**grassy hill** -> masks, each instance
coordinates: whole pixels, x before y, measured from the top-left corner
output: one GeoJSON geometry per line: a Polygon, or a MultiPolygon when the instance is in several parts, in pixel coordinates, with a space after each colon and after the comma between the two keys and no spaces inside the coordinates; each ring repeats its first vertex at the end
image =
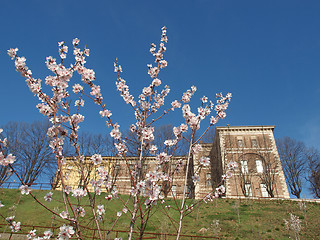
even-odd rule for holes
{"type": "MultiPolygon", "coordinates": [[[[217,199],[212,202],[202,204],[184,219],[183,234],[205,236],[218,237],[222,239],[289,239],[290,233],[286,228],[284,219],[289,219],[291,213],[297,216],[301,219],[301,224],[302,228],[300,234],[301,239],[319,239],[320,231],[320,204],[307,202],[300,203],[293,201],[274,200],[230,199],[217,199]]],[[[30,227],[23,227],[22,231],[27,232],[34,226],[47,226],[43,229],[36,227],[35,228],[39,234],[46,230],[63,225],[64,221],[55,217],[39,205],[29,196],[21,195],[19,190],[9,189],[0,189],[0,201],[6,206],[0,209],[1,218],[0,223],[0,234],[11,232],[3,218],[4,217],[15,215],[15,220],[20,222],[24,225],[30,225],[30,227]]],[[[175,233],[175,229],[169,219],[164,216],[163,211],[167,211],[173,219],[178,219],[177,211],[174,210],[175,204],[172,199],[167,199],[166,204],[172,207],[163,209],[159,203],[156,207],[157,211],[151,217],[145,232],[170,233],[175,233]]],[[[117,218],[117,212],[122,210],[122,205],[120,200],[106,201],[104,192],[94,200],[99,204],[104,204],[106,211],[104,222],[105,229],[109,229],[111,225],[117,218]]],[[[55,190],[53,196],[53,201],[45,204],[59,212],[65,210],[62,203],[61,193],[55,190]]],[[[115,229],[120,230],[127,230],[130,222],[129,213],[122,215],[119,220],[115,229]]],[[[83,220],[80,225],[87,226],[94,226],[90,218],[89,208],[87,208],[87,220],[83,220]]],[[[48,191],[33,190],[33,193],[42,201],[44,196],[48,191]]],[[[120,232],[111,234],[111,239],[117,236],[126,239],[126,234],[120,232]]],[[[87,232],[88,236],[92,239],[92,232],[87,232]]],[[[129,196],[120,196],[125,201],[129,196]]],[[[157,239],[165,239],[164,236],[158,236],[157,239]]],[[[192,204],[193,200],[188,200],[188,205],[192,204]]],[[[71,197],[76,205],[77,200],[71,197]]],[[[180,239],[190,239],[185,236],[180,239]]],[[[82,202],[82,204],[88,204],[88,202],[82,202]]],[[[59,231],[55,229],[55,234],[59,231]]],[[[166,239],[171,239],[168,235],[166,239]]]]}

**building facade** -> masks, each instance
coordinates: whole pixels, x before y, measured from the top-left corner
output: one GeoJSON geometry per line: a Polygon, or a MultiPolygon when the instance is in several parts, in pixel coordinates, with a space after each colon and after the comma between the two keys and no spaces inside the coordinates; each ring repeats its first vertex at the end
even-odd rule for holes
{"type": "MultiPolygon", "coordinates": [[[[201,143],[201,151],[192,157],[192,164],[189,164],[189,176],[187,194],[191,197],[199,199],[204,197],[209,193],[214,191],[216,187],[223,184],[226,188],[225,197],[268,197],[289,198],[289,195],[280,160],[273,133],[274,126],[246,126],[234,127],[228,126],[226,127],[217,127],[215,133],[215,139],[213,143],[201,143]],[[227,174],[227,165],[231,162],[237,162],[238,168],[232,171],[232,177],[224,179],[222,176],[227,174]],[[201,166],[201,171],[198,172],[201,157],[210,157],[210,166],[201,166]],[[198,181],[192,181],[191,176],[198,174],[198,181]]],[[[90,190],[94,191],[94,187],[95,179],[99,179],[97,171],[102,165],[109,175],[112,189],[117,190],[119,194],[129,194],[132,188],[132,183],[129,171],[141,171],[143,176],[144,175],[155,170],[159,165],[155,157],[145,157],[142,162],[141,166],[137,165],[137,157],[128,157],[126,162],[122,157],[103,157],[102,163],[98,165],[93,165],[88,156],[84,165],[85,171],[85,176],[81,176],[73,158],[67,159],[67,163],[63,166],[63,172],[68,176],[64,179],[65,184],[74,188],[83,185],[84,181],[91,187],[90,190]]],[[[173,156],[167,164],[162,166],[165,173],[169,176],[170,180],[163,182],[161,192],[166,197],[172,197],[173,195],[178,198],[182,196],[184,187],[187,164],[187,156],[173,156]]],[[[61,181],[56,177],[57,189],[61,189],[61,181]]]]}
{"type": "Polygon", "coordinates": [[[215,133],[215,138],[211,153],[211,170],[213,178],[213,182],[217,183],[221,181],[221,176],[226,173],[228,163],[233,162],[237,162],[238,168],[232,172],[233,177],[225,179],[226,197],[267,197],[290,198],[276,144],[273,133],[274,126],[227,126],[225,127],[217,127],[215,133]]]}

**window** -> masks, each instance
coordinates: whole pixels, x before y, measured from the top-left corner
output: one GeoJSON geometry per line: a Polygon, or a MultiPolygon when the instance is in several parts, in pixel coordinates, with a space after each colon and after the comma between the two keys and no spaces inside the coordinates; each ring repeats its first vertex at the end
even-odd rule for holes
{"type": "Polygon", "coordinates": [[[244,172],[244,174],[248,173],[248,165],[247,160],[242,160],[241,163],[241,168],[243,174],[244,172]]]}
{"type": "Polygon", "coordinates": [[[211,173],[207,173],[206,176],[206,185],[207,187],[211,187],[212,186],[211,181],[211,173]]]}
{"type": "Polygon", "coordinates": [[[187,197],[191,198],[192,196],[192,189],[188,184],[187,189],[187,194],[186,192],[187,196],[187,197]]]}
{"type": "Polygon", "coordinates": [[[129,167],[131,171],[134,171],[135,169],[135,165],[133,164],[129,164],[129,167]]]}
{"type": "Polygon", "coordinates": [[[238,147],[244,147],[243,140],[241,139],[236,140],[238,141],[238,147]]]}
{"type": "Polygon", "coordinates": [[[259,173],[263,173],[263,167],[262,160],[256,160],[256,164],[257,172],[259,173]]]}
{"type": "Polygon", "coordinates": [[[266,184],[262,183],[260,184],[261,192],[261,196],[264,197],[269,197],[269,193],[268,195],[266,184]]]}
{"type": "Polygon", "coordinates": [[[174,197],[176,197],[177,191],[177,186],[176,185],[172,185],[171,192],[174,197]]]}
{"type": "Polygon", "coordinates": [[[175,171],[177,166],[174,162],[172,165],[171,163],[171,168],[172,170],[170,171],[175,171]]]}
{"type": "Polygon", "coordinates": [[[247,197],[252,197],[252,193],[251,184],[245,184],[245,192],[247,197]]]}
{"type": "Polygon", "coordinates": [[[256,139],[251,139],[252,146],[253,148],[258,147],[258,144],[256,139]]]}

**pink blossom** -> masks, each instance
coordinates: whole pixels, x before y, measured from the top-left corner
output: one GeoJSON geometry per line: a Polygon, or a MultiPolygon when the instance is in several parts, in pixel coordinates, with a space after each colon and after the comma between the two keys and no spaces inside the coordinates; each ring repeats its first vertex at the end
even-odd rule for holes
{"type": "Polygon", "coordinates": [[[207,102],[208,98],[205,96],[204,95],[201,99],[202,102],[205,103],[207,102]]]}
{"type": "Polygon", "coordinates": [[[62,211],[59,215],[61,218],[66,219],[68,216],[68,212],[66,211],[62,211]]]}
{"type": "Polygon", "coordinates": [[[97,214],[101,216],[101,215],[105,214],[105,212],[104,205],[98,205],[97,208],[97,214]]]}
{"type": "Polygon", "coordinates": [[[166,146],[171,147],[177,144],[177,140],[173,139],[175,140],[165,140],[164,143],[166,146]]]}
{"type": "Polygon", "coordinates": [[[228,169],[230,170],[234,170],[238,167],[238,163],[236,162],[229,162],[227,166],[228,169]]]}
{"type": "Polygon", "coordinates": [[[82,106],[83,108],[84,104],[84,100],[82,99],[80,100],[76,100],[75,102],[75,106],[82,106]]]}
{"type": "Polygon", "coordinates": [[[19,189],[20,189],[22,195],[28,195],[30,193],[31,189],[26,185],[21,185],[19,189]]]}
{"type": "Polygon", "coordinates": [[[84,116],[80,114],[73,114],[71,117],[70,123],[75,125],[79,124],[79,123],[84,121],[84,116]]]}
{"type": "Polygon", "coordinates": [[[50,239],[53,234],[50,230],[48,230],[44,232],[43,240],[44,239],[50,239]]]}
{"type": "Polygon", "coordinates": [[[78,93],[82,91],[83,89],[83,87],[79,84],[75,84],[73,87],[73,91],[74,93],[78,93]]]}
{"type": "Polygon", "coordinates": [[[196,144],[196,145],[192,147],[192,150],[193,154],[196,154],[200,152],[201,150],[202,152],[202,146],[200,144],[196,144]]]}
{"type": "Polygon", "coordinates": [[[154,172],[148,171],[150,172],[146,174],[146,176],[150,181],[154,182],[158,181],[159,177],[158,173],[155,171],[154,172]]]}
{"type": "Polygon", "coordinates": [[[120,154],[127,152],[127,148],[124,143],[115,143],[115,146],[117,150],[120,154]]]}
{"type": "Polygon", "coordinates": [[[7,222],[12,222],[14,220],[15,216],[10,216],[5,219],[7,222]]]}
{"type": "Polygon", "coordinates": [[[161,80],[157,78],[153,80],[152,85],[156,86],[160,86],[161,84],[161,80]]]}
{"type": "Polygon", "coordinates": [[[161,60],[160,63],[160,68],[164,68],[167,67],[167,61],[165,60],[161,60]]]}
{"type": "Polygon", "coordinates": [[[153,131],[154,133],[154,127],[145,127],[144,129],[143,127],[142,133],[142,137],[144,141],[153,141],[154,139],[153,131]]]}
{"type": "Polygon", "coordinates": [[[53,111],[49,105],[43,103],[39,103],[36,107],[37,107],[40,113],[46,116],[51,116],[53,113],[53,111]]]}
{"type": "Polygon", "coordinates": [[[210,158],[208,157],[201,157],[199,160],[199,164],[202,166],[206,167],[210,165],[210,158]]]}
{"type": "Polygon", "coordinates": [[[53,193],[51,192],[47,193],[44,197],[44,200],[50,202],[52,201],[52,197],[53,193]]]}
{"type": "Polygon", "coordinates": [[[73,39],[72,44],[75,46],[79,44],[80,40],[78,38],[74,38],[76,39],[73,39]]]}
{"type": "Polygon", "coordinates": [[[84,48],[84,54],[87,56],[89,56],[90,50],[86,48],[85,50],[84,48]]]}
{"type": "Polygon", "coordinates": [[[99,113],[101,117],[111,117],[112,114],[110,110],[103,110],[105,111],[100,111],[99,113]]]}
{"type": "Polygon", "coordinates": [[[85,216],[85,209],[82,207],[77,208],[76,210],[82,218],[83,217],[85,216]]]}
{"type": "Polygon", "coordinates": [[[19,70],[21,71],[26,65],[25,63],[26,59],[25,57],[17,57],[15,61],[15,65],[17,70],[19,71],[19,70]]]}
{"type": "Polygon", "coordinates": [[[212,116],[210,119],[210,123],[211,125],[215,125],[218,121],[218,119],[217,118],[212,116]]]}
{"type": "Polygon", "coordinates": [[[8,56],[9,54],[9,58],[10,56],[12,60],[16,57],[16,54],[18,50],[18,48],[13,48],[15,49],[11,48],[8,50],[7,51],[8,56]]]}
{"type": "Polygon", "coordinates": [[[107,179],[108,177],[108,172],[103,166],[99,166],[97,169],[99,176],[103,179],[107,179]]]}
{"type": "Polygon", "coordinates": [[[226,117],[226,113],[221,111],[218,113],[218,116],[222,119],[224,119],[226,117]]]}
{"type": "Polygon", "coordinates": [[[133,123],[130,127],[130,131],[133,133],[134,131],[135,133],[137,129],[135,125],[133,123]]]}
{"type": "Polygon", "coordinates": [[[94,85],[91,87],[92,91],[90,93],[91,95],[97,97],[95,98],[99,98],[101,96],[101,92],[99,91],[101,91],[100,86],[96,85],[94,85]]]}
{"type": "Polygon", "coordinates": [[[30,230],[29,234],[27,236],[28,239],[31,239],[32,237],[36,237],[36,229],[32,230],[30,230]]]}
{"type": "Polygon", "coordinates": [[[76,198],[81,198],[87,195],[87,193],[84,189],[80,188],[77,188],[72,191],[72,196],[76,198]]]}
{"type": "Polygon", "coordinates": [[[5,166],[10,165],[8,164],[12,164],[16,161],[15,156],[14,156],[11,154],[10,154],[5,158],[3,154],[2,153],[1,151],[0,154],[0,165],[5,166]]]}
{"type": "Polygon", "coordinates": [[[167,155],[167,153],[163,152],[161,153],[156,156],[156,160],[157,160],[159,164],[163,164],[162,163],[170,161],[171,157],[171,155],[167,155]]]}
{"type": "Polygon", "coordinates": [[[151,145],[150,150],[149,148],[150,153],[154,154],[158,149],[156,145],[151,145]]]}
{"type": "Polygon", "coordinates": [[[182,132],[187,132],[188,128],[189,127],[185,124],[181,124],[180,127],[180,128],[182,132]]]}
{"type": "Polygon", "coordinates": [[[121,65],[120,65],[116,63],[114,63],[114,72],[122,72],[122,68],[121,65]]]}
{"type": "Polygon", "coordinates": [[[14,220],[11,224],[10,228],[12,232],[17,232],[21,230],[20,225],[22,224],[20,222],[16,223],[14,220]]]}
{"type": "Polygon", "coordinates": [[[175,102],[174,100],[171,104],[174,111],[174,108],[180,108],[181,107],[181,103],[179,103],[176,99],[175,102]]]}
{"type": "Polygon", "coordinates": [[[225,187],[222,185],[220,186],[217,188],[216,187],[216,192],[220,195],[225,193],[225,187]]]}
{"type": "Polygon", "coordinates": [[[150,86],[148,87],[143,88],[143,91],[142,91],[145,96],[147,96],[151,95],[152,91],[152,88],[150,86]]]}
{"type": "Polygon", "coordinates": [[[102,156],[99,154],[95,154],[93,155],[92,155],[91,159],[95,166],[96,165],[101,164],[102,160],[102,156]]]}
{"type": "Polygon", "coordinates": [[[174,134],[177,138],[181,135],[182,131],[181,133],[181,128],[179,127],[173,127],[173,132],[174,134]]]}
{"type": "Polygon", "coordinates": [[[150,53],[154,54],[156,49],[156,45],[153,43],[151,44],[150,53]]]}
{"type": "Polygon", "coordinates": [[[116,139],[120,139],[121,137],[121,133],[117,127],[116,128],[114,124],[114,128],[111,130],[110,135],[112,138],[116,139]]]}
{"type": "Polygon", "coordinates": [[[72,226],[68,226],[64,225],[60,227],[60,231],[58,237],[59,237],[58,240],[70,239],[75,232],[76,231],[74,231],[72,226]]]}

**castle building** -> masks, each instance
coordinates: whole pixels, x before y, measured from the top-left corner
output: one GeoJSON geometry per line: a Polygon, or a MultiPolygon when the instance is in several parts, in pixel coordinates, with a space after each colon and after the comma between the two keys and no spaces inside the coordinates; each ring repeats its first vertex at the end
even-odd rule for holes
{"type": "MultiPolygon", "coordinates": [[[[191,197],[199,199],[204,197],[209,193],[214,191],[216,187],[223,184],[226,188],[225,197],[243,197],[290,198],[287,187],[282,168],[273,133],[274,126],[238,126],[229,126],[223,127],[217,127],[215,133],[214,143],[201,143],[202,150],[193,156],[192,163],[189,167],[189,176],[193,176],[199,167],[199,159],[202,157],[210,157],[210,166],[203,166],[198,174],[198,180],[195,184],[192,180],[188,182],[187,194],[191,197]],[[232,177],[226,178],[221,177],[228,174],[227,166],[230,162],[237,163],[238,167],[231,172],[232,177]]],[[[147,157],[143,158],[142,164],[138,165],[136,157],[128,157],[126,162],[122,157],[103,157],[103,162],[99,165],[105,168],[111,178],[112,188],[117,190],[119,194],[129,194],[132,188],[132,183],[129,171],[140,171],[144,174],[154,171],[158,164],[155,157],[147,157]]],[[[170,162],[164,166],[164,170],[172,180],[163,185],[161,190],[166,197],[182,197],[186,171],[187,160],[187,156],[172,156],[170,162]]],[[[95,179],[98,179],[97,170],[99,166],[93,165],[88,156],[85,161],[85,177],[81,176],[73,158],[68,158],[66,163],[63,167],[63,172],[67,174],[67,178],[64,180],[65,184],[74,188],[83,185],[85,180],[91,187],[88,189],[94,191],[94,187],[95,179]]],[[[57,184],[56,189],[61,189],[61,183],[57,173],[56,182],[57,184]]]]}

